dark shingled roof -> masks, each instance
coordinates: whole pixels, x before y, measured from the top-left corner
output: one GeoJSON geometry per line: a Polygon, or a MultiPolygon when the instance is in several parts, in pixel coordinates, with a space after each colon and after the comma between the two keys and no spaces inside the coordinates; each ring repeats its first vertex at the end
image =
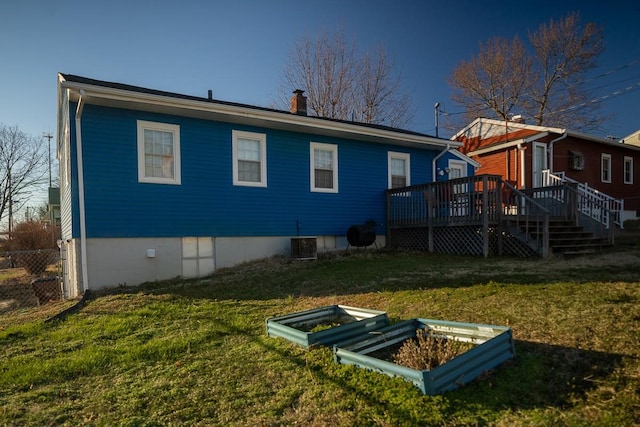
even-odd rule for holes
{"type": "MultiPolygon", "coordinates": [[[[285,115],[292,116],[292,114],[288,111],[256,106],[245,104],[194,96],[152,89],[131,85],[100,80],[69,74],[59,73],[66,81],[127,91],[194,101],[212,103],[221,105],[245,108],[268,112],[279,113],[285,115]]],[[[410,135],[440,139],[448,142],[449,140],[441,138],[437,138],[423,133],[381,125],[364,123],[352,121],[333,119],[315,116],[302,116],[316,120],[348,124],[410,135]]]]}

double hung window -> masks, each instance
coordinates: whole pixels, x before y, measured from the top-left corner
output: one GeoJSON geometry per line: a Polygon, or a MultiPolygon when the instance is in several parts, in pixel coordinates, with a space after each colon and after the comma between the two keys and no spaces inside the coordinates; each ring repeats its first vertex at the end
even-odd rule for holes
{"type": "Polygon", "coordinates": [[[609,154],[604,154],[604,152],[601,156],[601,181],[604,183],[610,183],[611,181],[611,155],[609,154]]]}
{"type": "Polygon", "coordinates": [[[633,184],[633,157],[624,156],[624,183],[627,184],[633,184]]]}
{"type": "Polygon", "coordinates": [[[233,171],[233,185],[267,187],[266,166],[266,134],[238,131],[232,131],[233,171]]]}
{"type": "Polygon", "coordinates": [[[397,188],[409,186],[411,185],[410,180],[410,156],[408,153],[388,152],[388,188],[397,188]]]}
{"type": "Polygon", "coordinates": [[[172,184],[179,185],[181,182],[180,165],[180,127],[177,125],[162,123],[143,121],[138,120],[137,125],[138,169],[138,182],[147,183],[172,184]]]}
{"type": "Polygon", "coordinates": [[[325,192],[338,193],[338,150],[337,145],[317,143],[311,143],[310,148],[310,161],[311,169],[310,173],[311,191],[316,192],[325,192]]]}

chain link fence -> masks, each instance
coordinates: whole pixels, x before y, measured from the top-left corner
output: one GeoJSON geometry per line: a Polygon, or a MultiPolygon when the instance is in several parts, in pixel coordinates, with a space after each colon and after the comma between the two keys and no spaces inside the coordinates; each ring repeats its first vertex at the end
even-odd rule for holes
{"type": "Polygon", "coordinates": [[[0,252],[0,314],[23,308],[36,307],[41,306],[53,301],[59,301],[63,299],[62,277],[59,251],[54,249],[42,249],[38,250],[4,252],[0,252]]]}

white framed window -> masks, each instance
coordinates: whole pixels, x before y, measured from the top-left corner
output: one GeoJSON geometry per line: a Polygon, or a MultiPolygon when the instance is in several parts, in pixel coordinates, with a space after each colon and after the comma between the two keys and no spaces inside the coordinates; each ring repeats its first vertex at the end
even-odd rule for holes
{"type": "Polygon", "coordinates": [[[625,156],[624,159],[624,183],[627,184],[633,184],[633,157],[625,156]]]}
{"type": "Polygon", "coordinates": [[[601,153],[601,181],[605,183],[610,183],[611,181],[611,156],[612,155],[603,153],[602,155],[601,153]]]}
{"type": "Polygon", "coordinates": [[[312,192],[319,192],[338,193],[338,146],[333,144],[316,143],[312,142],[310,145],[310,178],[311,184],[310,188],[312,192]]]}
{"type": "Polygon", "coordinates": [[[261,187],[267,187],[266,144],[266,134],[232,130],[233,174],[233,185],[261,187]]]}
{"type": "Polygon", "coordinates": [[[405,187],[411,185],[410,176],[410,154],[397,152],[388,152],[388,189],[405,187]]]}
{"type": "Polygon", "coordinates": [[[448,179],[464,178],[467,177],[467,163],[463,161],[455,160],[449,160],[448,163],[449,172],[448,175],[448,179]]]}
{"type": "Polygon", "coordinates": [[[138,167],[138,182],[145,183],[172,184],[180,185],[181,181],[180,160],[180,127],[177,125],[137,120],[137,129],[138,167]]]}

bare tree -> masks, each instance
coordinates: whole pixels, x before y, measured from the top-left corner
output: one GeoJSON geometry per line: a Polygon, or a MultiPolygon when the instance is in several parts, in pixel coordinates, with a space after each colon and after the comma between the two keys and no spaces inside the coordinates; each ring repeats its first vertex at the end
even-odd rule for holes
{"type": "Polygon", "coordinates": [[[522,114],[538,125],[566,127],[585,130],[596,128],[603,118],[597,115],[598,104],[584,102],[592,96],[584,84],[586,74],[595,67],[595,59],[603,52],[603,32],[596,24],[589,23],[581,27],[579,13],[572,13],[559,21],[550,20],[549,24],[543,24],[534,32],[528,34],[531,49],[527,50],[517,37],[511,41],[495,38],[480,46],[479,54],[470,60],[461,62],[453,71],[448,83],[454,91],[452,98],[466,110],[465,119],[469,121],[480,116],[505,120],[514,114],[522,114]]]}
{"type": "MultiPolygon", "coordinates": [[[[46,167],[47,157],[42,145],[38,141],[19,130],[17,126],[11,127],[0,124],[0,220],[12,215],[23,207],[28,201],[33,192],[39,190],[41,185],[45,183],[47,171],[46,167]]],[[[11,229],[11,218],[9,218],[9,232],[11,229]]]]}
{"type": "Polygon", "coordinates": [[[505,120],[512,112],[517,105],[521,107],[522,99],[526,93],[528,83],[533,79],[532,58],[527,56],[524,45],[517,37],[510,41],[500,38],[493,38],[485,43],[480,43],[480,51],[478,56],[469,61],[463,61],[454,70],[450,80],[450,85],[456,90],[452,96],[454,101],[464,106],[466,110],[464,120],[469,121],[490,112],[500,119],[505,120]]]}
{"type": "Polygon", "coordinates": [[[573,13],[558,22],[551,20],[548,25],[543,24],[536,32],[528,35],[536,55],[536,77],[531,88],[531,99],[527,114],[534,118],[537,124],[561,125],[569,122],[574,129],[592,129],[603,121],[596,116],[598,104],[585,102],[592,97],[584,84],[585,74],[596,66],[595,60],[604,50],[602,29],[595,24],[589,23],[581,27],[578,13],[573,13]]]}
{"type": "Polygon", "coordinates": [[[356,49],[355,43],[346,39],[344,33],[341,31],[332,36],[324,32],[316,39],[304,38],[297,42],[283,73],[283,82],[280,89],[280,98],[275,104],[282,106],[287,105],[292,90],[299,89],[306,91],[308,111],[310,115],[342,120],[351,120],[371,124],[380,124],[396,127],[406,126],[412,118],[414,110],[408,96],[398,93],[400,79],[395,71],[394,64],[388,58],[384,49],[380,48],[372,55],[359,55],[356,49]]]}

